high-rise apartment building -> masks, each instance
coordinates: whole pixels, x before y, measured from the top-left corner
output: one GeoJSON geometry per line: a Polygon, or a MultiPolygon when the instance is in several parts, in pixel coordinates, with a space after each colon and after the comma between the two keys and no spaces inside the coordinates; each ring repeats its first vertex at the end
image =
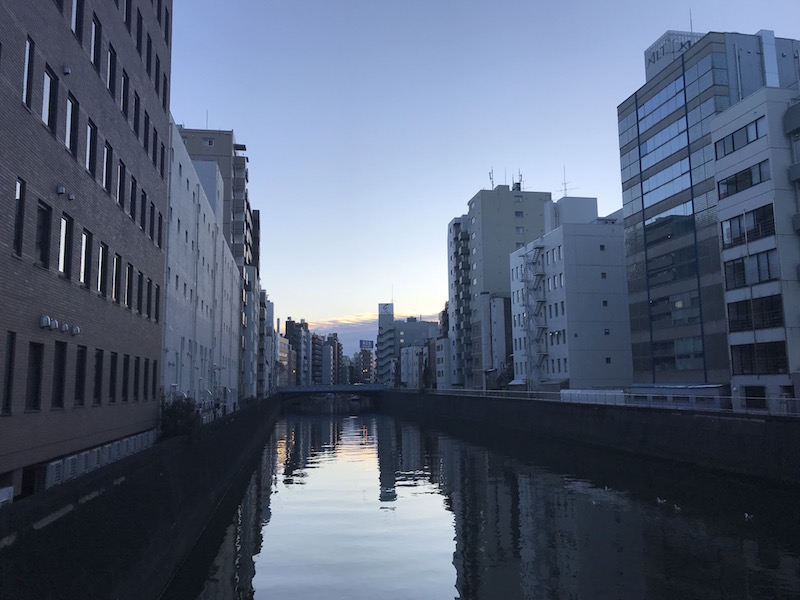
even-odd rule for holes
{"type": "MultiPolygon", "coordinates": [[[[722,158],[716,143],[725,137],[732,132],[740,143],[750,135],[747,122],[744,133],[727,131],[733,125],[719,116],[764,87],[798,90],[798,41],[776,38],[770,30],[755,34],[666,32],[645,54],[647,82],[618,107],[619,133],[634,382],[640,384],[715,384],[726,386],[731,382],[731,352],[725,303],[741,293],[726,294],[720,236],[720,215],[732,205],[731,190],[739,187],[736,179],[731,187],[729,178],[742,172],[742,185],[756,185],[778,175],[763,153],[764,167],[738,162],[747,152],[741,152],[732,158],[722,158]]],[[[785,134],[756,143],[789,145],[785,134]]],[[[782,276],[796,281],[796,266],[787,264],[782,276]]],[[[725,251],[724,262],[729,262],[738,251],[725,251]]],[[[784,188],[785,170],[779,174],[784,188]]],[[[777,345],[760,350],[777,351],[777,345]]],[[[754,135],[759,136],[757,123],[754,135]]]]}
{"type": "Polygon", "coordinates": [[[143,433],[150,440],[159,421],[165,229],[167,202],[166,144],[169,134],[172,1],[142,2],[0,0],[0,120],[3,132],[0,148],[0,187],[6,208],[2,226],[0,268],[4,283],[0,300],[0,486],[15,495],[29,494],[120,456],[128,448],[140,447],[143,433]]]}
{"type": "Polygon", "coordinates": [[[446,387],[483,388],[492,380],[496,382],[499,374],[510,367],[512,359],[510,307],[509,255],[529,242],[544,234],[544,207],[551,199],[551,194],[543,192],[522,191],[520,182],[513,186],[499,185],[492,190],[480,190],[468,203],[468,213],[451,221],[448,227],[448,250],[450,367],[446,380],[446,387]]]}
{"type": "MultiPolygon", "coordinates": [[[[259,269],[260,221],[258,212],[251,209],[247,185],[249,180],[248,159],[245,145],[236,142],[233,131],[180,128],[180,134],[192,159],[196,161],[215,161],[223,178],[222,210],[223,214],[223,233],[230,246],[242,277],[244,290],[241,302],[239,385],[238,395],[241,401],[257,395],[260,289],[259,269]]],[[[206,190],[207,195],[211,196],[212,190],[206,190]]]]}

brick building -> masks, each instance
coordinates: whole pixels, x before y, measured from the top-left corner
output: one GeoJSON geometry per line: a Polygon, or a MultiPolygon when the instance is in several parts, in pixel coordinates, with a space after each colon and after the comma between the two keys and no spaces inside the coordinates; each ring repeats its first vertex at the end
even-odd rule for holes
{"type": "Polygon", "coordinates": [[[0,274],[5,283],[0,294],[0,489],[26,495],[115,458],[152,440],[159,412],[167,192],[167,154],[172,0],[54,0],[50,1],[0,0],[0,195],[5,216],[0,224],[0,274]]]}

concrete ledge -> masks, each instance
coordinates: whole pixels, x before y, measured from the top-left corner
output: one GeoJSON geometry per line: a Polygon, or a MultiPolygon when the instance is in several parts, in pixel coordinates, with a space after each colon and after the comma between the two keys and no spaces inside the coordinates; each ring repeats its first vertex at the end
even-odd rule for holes
{"type": "Polygon", "coordinates": [[[411,419],[429,417],[471,424],[500,431],[506,430],[538,437],[550,437],[604,447],[637,455],[667,459],[727,472],[796,486],[800,484],[800,419],[789,417],[755,416],[622,406],[576,404],[534,400],[421,394],[386,391],[379,400],[379,407],[384,411],[405,416],[411,419]]]}

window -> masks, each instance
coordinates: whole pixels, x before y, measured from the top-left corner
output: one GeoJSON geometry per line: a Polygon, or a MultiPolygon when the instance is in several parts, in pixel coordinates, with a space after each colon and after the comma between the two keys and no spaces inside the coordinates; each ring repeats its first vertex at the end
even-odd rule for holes
{"type": "Polygon", "coordinates": [[[716,159],[719,159],[745,146],[759,138],[765,136],[767,132],[766,121],[765,117],[761,117],[720,140],[715,143],[715,147],[716,159]]]}
{"type": "Polygon", "coordinates": [[[154,230],[155,226],[155,207],[153,202],[150,202],[149,226],[149,236],[151,240],[155,240],[155,234],[154,230]]]}
{"type": "Polygon", "coordinates": [[[15,360],[16,332],[8,331],[7,333],[5,349],[4,381],[2,407],[0,414],[6,415],[11,414],[12,407],[13,387],[14,366],[15,360]]]}
{"type": "Polygon", "coordinates": [[[109,403],[116,403],[117,379],[117,370],[118,354],[115,352],[111,352],[110,357],[109,388],[109,394],[108,392],[109,403]]]}
{"type": "Polygon", "coordinates": [[[608,301],[603,299],[602,304],[603,307],[607,307],[608,305],[608,301]]]}
{"type": "Polygon", "coordinates": [[[146,153],[149,153],[149,142],[150,122],[149,114],[146,110],[144,113],[143,138],[143,146],[146,153]]]}
{"type": "Polygon", "coordinates": [[[74,402],[75,406],[83,406],[85,401],[85,386],[87,359],[87,346],[77,346],[76,361],[75,387],[74,392],[74,402]]]}
{"type": "Polygon", "coordinates": [[[43,87],[42,108],[41,117],[43,122],[53,134],[55,133],[57,120],[57,104],[58,80],[53,73],[51,69],[47,66],[44,73],[43,87]]]}
{"type": "Polygon", "coordinates": [[[130,34],[131,31],[131,10],[132,0],[123,0],[123,17],[126,28],[130,34]]]}
{"type": "Polygon", "coordinates": [[[111,44],[109,43],[107,54],[106,77],[106,82],[107,88],[113,98],[116,92],[116,61],[117,57],[116,52],[111,44]]]}
{"type": "Polygon", "coordinates": [[[610,335],[610,329],[606,328],[604,330],[604,335],[610,335]]]}
{"type": "Polygon", "coordinates": [[[126,119],[129,115],[129,106],[130,84],[129,76],[123,68],[122,77],[121,89],[120,98],[120,107],[123,114],[125,115],[126,119]]]}
{"type": "Polygon", "coordinates": [[[152,163],[155,168],[157,166],[158,148],[158,134],[156,129],[154,126],[153,130],[152,147],[152,163]]]}
{"type": "Polygon", "coordinates": [[[65,141],[65,147],[71,152],[73,156],[77,156],[78,128],[79,106],[75,98],[70,94],[68,94],[66,105],[65,141]]]}
{"type": "Polygon", "coordinates": [[[523,227],[515,227],[515,233],[518,234],[524,234],[525,232],[525,228],[523,227]]]}
{"type": "Polygon", "coordinates": [[[137,8],[137,22],[136,45],[136,49],[141,58],[142,52],[143,26],[143,21],[141,13],[137,8]]]}
{"type": "Polygon", "coordinates": [[[72,7],[70,25],[72,30],[78,41],[82,43],[84,0],[72,0],[72,7]]]}
{"type": "Polygon", "coordinates": [[[146,222],[147,195],[144,190],[141,191],[140,206],[140,226],[143,232],[145,230],[146,222]]]}
{"type": "Polygon", "coordinates": [[[157,243],[158,247],[161,248],[162,246],[163,222],[163,218],[161,213],[159,211],[158,218],[157,243]]]}
{"type": "Polygon", "coordinates": [[[90,60],[96,71],[100,71],[101,51],[101,43],[102,37],[101,26],[98,17],[94,14],[91,25],[90,50],[90,60]]]}
{"type": "Polygon", "coordinates": [[[40,200],[37,210],[37,230],[36,235],[35,258],[36,264],[45,268],[49,268],[50,250],[51,220],[51,208],[40,200]]]}
{"type": "Polygon", "coordinates": [[[774,249],[726,262],[724,266],[725,272],[726,290],[734,289],[763,282],[779,279],[780,275],[777,250],[774,249]]]}
{"type": "Polygon", "coordinates": [[[140,369],[140,358],[135,356],[134,360],[133,387],[133,401],[138,402],[139,400],[139,391],[140,369]]]}
{"type": "Polygon", "coordinates": [[[118,164],[117,174],[116,197],[117,201],[120,207],[124,210],[125,208],[126,167],[123,161],[119,159],[118,164]]]}
{"type": "Polygon", "coordinates": [[[143,278],[144,278],[143,274],[140,270],[138,273],[137,304],[137,310],[138,314],[142,315],[143,301],[143,295],[144,287],[143,278]]]}
{"type": "Polygon", "coordinates": [[[94,176],[96,173],[96,156],[97,134],[97,130],[95,125],[91,120],[87,123],[86,138],[85,168],[94,176]]]}
{"type": "Polygon", "coordinates": [[[611,357],[605,357],[605,363],[607,364],[611,364],[611,357]]]}
{"type": "Polygon", "coordinates": [[[133,294],[133,276],[134,272],[133,265],[128,262],[126,270],[125,286],[124,303],[127,308],[132,308],[133,294]]]}
{"type": "Polygon", "coordinates": [[[720,200],[724,199],[732,195],[743,191],[762,182],[770,180],[769,161],[765,160],[749,168],[739,172],[723,180],[718,183],[718,195],[720,200]]]}
{"type": "Polygon", "coordinates": [[[607,273],[605,272],[601,272],[601,279],[606,279],[607,277],[607,273]]]}
{"type": "Polygon", "coordinates": [[[101,349],[95,349],[94,376],[93,405],[100,405],[102,401],[102,385],[103,373],[104,351],[101,349]]]}
{"type": "Polygon", "coordinates": [[[44,351],[44,347],[42,343],[29,342],[27,377],[26,404],[25,407],[27,411],[36,411],[40,410],[41,404],[41,394],[42,374],[44,351]]]}
{"type": "Polygon", "coordinates": [[[149,388],[150,364],[150,360],[146,358],[144,360],[144,366],[143,389],[143,400],[146,401],[149,399],[149,388]]]}
{"type": "Polygon", "coordinates": [[[600,244],[600,251],[605,251],[605,246],[604,244],[600,244]]]}
{"type": "Polygon", "coordinates": [[[107,141],[104,146],[103,158],[102,181],[103,186],[108,193],[111,193],[113,176],[113,149],[107,141]]]}
{"type": "Polygon", "coordinates": [[[212,138],[203,138],[202,143],[203,147],[209,148],[214,146],[214,139],[212,138]]]}
{"type": "Polygon", "coordinates": [[[13,250],[15,255],[22,256],[22,244],[23,238],[24,216],[25,193],[26,185],[22,179],[17,179],[15,189],[15,212],[13,250]]]}
{"type": "Polygon", "coordinates": [[[773,205],[769,204],[727,220],[721,223],[721,228],[723,243],[723,248],[728,248],[773,235],[775,231],[773,205]]]}
{"type": "Polygon", "coordinates": [[[121,301],[122,271],[122,260],[120,254],[115,254],[113,259],[112,268],[112,298],[118,305],[121,301]]]}
{"type": "Polygon", "coordinates": [[[140,104],[140,98],[138,93],[134,92],[134,100],[133,123],[133,129],[136,136],[138,139],[139,133],[140,104]]]}
{"type": "Polygon", "coordinates": [[[122,379],[122,383],[121,400],[124,404],[128,402],[129,375],[130,365],[130,356],[126,354],[123,356],[122,379]]]}
{"type": "Polygon", "coordinates": [[[170,15],[169,10],[165,8],[164,15],[164,39],[167,45],[169,45],[170,19],[170,15]]]}
{"type": "Polygon", "coordinates": [[[788,370],[788,365],[785,341],[771,342],[731,346],[731,367],[733,375],[760,374],[785,374],[788,370]]]}
{"type": "Polygon", "coordinates": [[[152,67],[152,40],[150,34],[147,34],[147,38],[146,55],[145,62],[146,72],[149,77],[151,75],[152,67]]]}
{"type": "Polygon", "coordinates": [[[147,282],[146,317],[150,318],[152,314],[152,280],[148,277],[147,282]]]}
{"type": "Polygon", "coordinates": [[[53,374],[51,400],[51,404],[52,408],[64,408],[64,393],[66,374],[66,361],[67,343],[60,341],[56,341],[54,349],[53,374]]]}
{"type": "Polygon", "coordinates": [[[160,26],[162,22],[162,0],[157,0],[157,6],[156,10],[157,16],[157,21],[160,26]]]}
{"type": "Polygon", "coordinates": [[[137,181],[135,177],[131,176],[130,187],[130,202],[129,213],[131,218],[135,221],[136,215],[136,211],[137,203],[136,205],[138,191],[137,188],[137,181]]]}
{"type": "Polygon", "coordinates": [[[71,278],[72,254],[73,232],[73,219],[66,214],[62,214],[60,224],[59,247],[59,256],[58,269],[61,274],[68,279],[71,278]]]}
{"type": "Polygon", "coordinates": [[[23,82],[22,99],[25,105],[29,108],[31,108],[33,80],[33,69],[35,45],[29,36],[26,41],[25,48],[24,65],[23,82]]]}
{"type": "Polygon", "coordinates": [[[516,219],[517,218],[523,218],[524,216],[524,215],[523,211],[515,211],[514,215],[516,219]]]}
{"type": "Polygon", "coordinates": [[[88,288],[91,274],[92,235],[88,230],[84,229],[81,238],[80,274],[80,282],[83,286],[88,288]]]}
{"type": "Polygon", "coordinates": [[[162,107],[165,112],[167,111],[168,97],[168,79],[166,74],[162,74],[162,107]]]}
{"type": "Polygon", "coordinates": [[[157,97],[160,93],[161,66],[160,62],[160,58],[156,54],[155,61],[155,66],[154,83],[157,97]]]}
{"type": "Polygon", "coordinates": [[[163,180],[165,174],[165,145],[161,142],[160,149],[160,174],[163,180]]]}
{"type": "Polygon", "coordinates": [[[99,248],[98,263],[97,290],[103,297],[107,297],[107,277],[106,270],[107,264],[108,248],[106,244],[101,243],[99,248]]]}

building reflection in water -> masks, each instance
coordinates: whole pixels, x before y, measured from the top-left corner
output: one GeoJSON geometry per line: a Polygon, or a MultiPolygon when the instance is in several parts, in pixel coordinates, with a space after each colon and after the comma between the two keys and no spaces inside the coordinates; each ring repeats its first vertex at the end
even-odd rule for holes
{"type": "MultiPolygon", "coordinates": [[[[421,487],[439,492],[452,519],[454,539],[452,564],[455,569],[455,591],[460,598],[742,598],[783,597],[800,595],[798,548],[777,543],[773,534],[745,521],[723,525],[714,513],[720,507],[709,506],[706,515],[695,507],[682,513],[670,504],[645,501],[630,492],[611,489],[498,454],[385,416],[333,417],[289,417],[279,422],[222,543],[200,599],[252,598],[256,564],[252,558],[260,553],[262,543],[281,543],[269,538],[270,500],[280,485],[302,485],[339,452],[368,451],[378,454],[377,508],[401,507],[405,497],[398,489],[421,487]]],[[[415,548],[400,549],[412,555],[415,548]]]]}

